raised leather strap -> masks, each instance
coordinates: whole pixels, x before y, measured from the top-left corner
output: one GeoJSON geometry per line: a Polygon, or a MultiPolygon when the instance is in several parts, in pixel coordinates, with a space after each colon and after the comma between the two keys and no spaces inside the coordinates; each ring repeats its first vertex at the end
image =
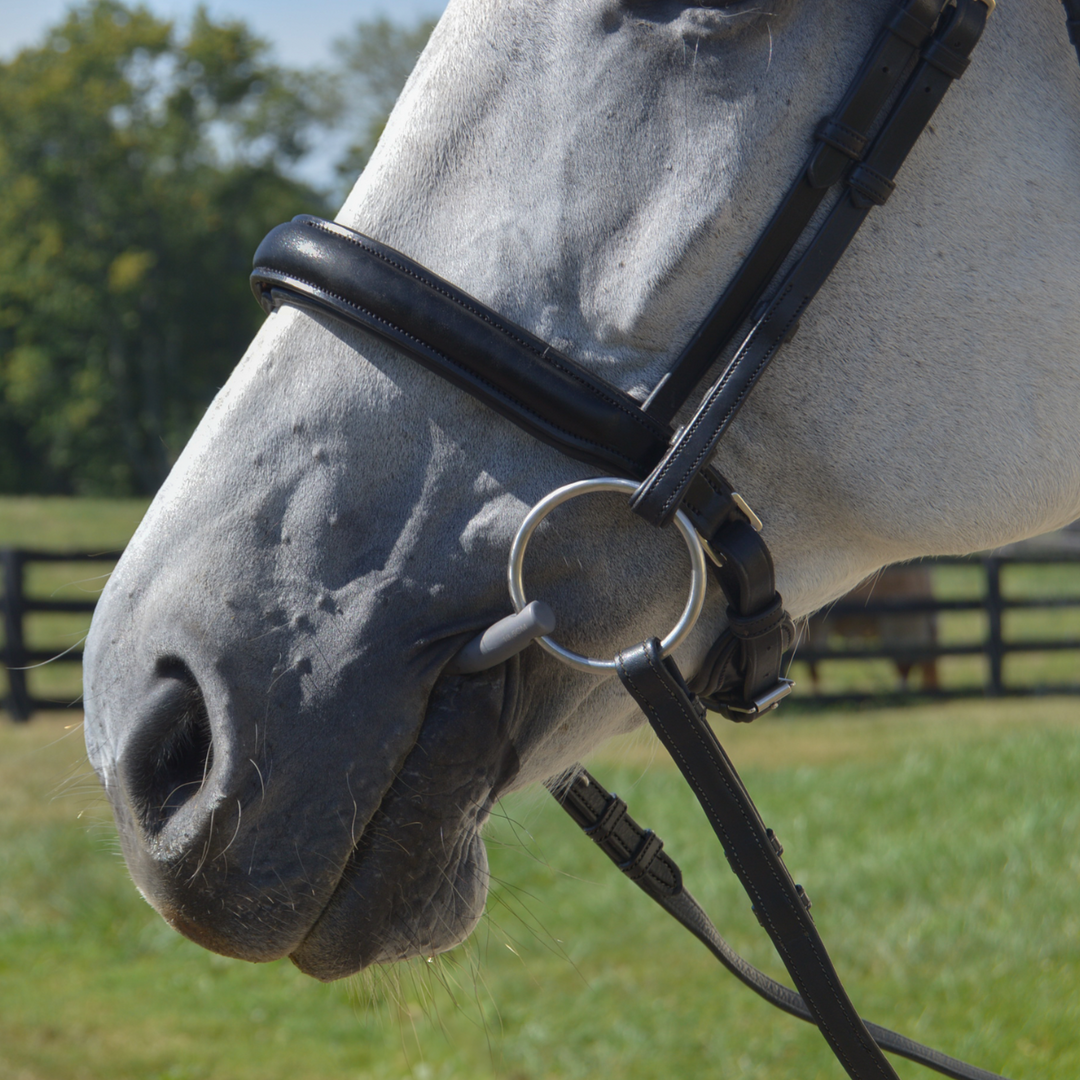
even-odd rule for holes
{"type": "Polygon", "coordinates": [[[799,175],[750,252],[706,318],[645,403],[646,411],[660,422],[670,422],[761,299],[779,269],[805,231],[828,192],[866,149],[871,129],[921,49],[930,38],[945,0],[907,0],[894,10],[871,47],[835,112],[818,127],[815,146],[799,175]]]}
{"type": "Polygon", "coordinates": [[[958,0],[956,7],[945,14],[929,48],[933,58],[920,61],[863,163],[855,170],[848,195],[840,199],[793,270],[787,276],[747,338],[666,455],[630,502],[636,512],[659,527],[671,521],[689,485],[708,459],[759,378],[784,343],[794,335],[803,312],[826,281],[873,206],[887,199],[897,172],[960,70],[955,58],[968,56],[980,38],[989,9],[982,0],[958,0]],[[952,60],[941,63],[944,48],[952,60]]]}
{"type": "MultiPolygon", "coordinates": [[[[647,895],[703,943],[729,972],[769,1003],[802,1020],[813,1023],[813,1016],[800,995],[752,966],[727,943],[703,909],[684,887],[681,870],[652,831],[635,822],[621,799],[607,791],[587,770],[579,768],[548,786],[552,794],[567,813],[600,848],[647,895]],[[613,805],[620,806],[618,833],[601,837],[598,827],[613,805]],[[645,866],[637,875],[629,867],[636,862],[645,866]]],[[[1004,1080],[1000,1076],[956,1059],[876,1024],[864,1020],[866,1027],[880,1047],[957,1080],[1004,1080]]],[[[782,849],[770,834],[774,846],[782,855],[782,849]]]]}
{"type": "MultiPolygon", "coordinates": [[[[667,450],[672,431],[642,412],[639,403],[525,330],[397,251],[345,226],[305,215],[272,229],[255,253],[250,287],[268,314],[287,303],[330,315],[379,336],[557,450],[610,473],[643,481],[667,450]]],[[[731,499],[732,485],[714,470],[701,473],[687,490],[684,505],[699,532],[706,538],[731,519],[745,520],[731,499]]]]}
{"type": "Polygon", "coordinates": [[[252,290],[268,313],[287,302],[322,311],[373,332],[534,435],[568,455],[622,475],[633,476],[662,455],[671,434],[668,428],[642,413],[639,402],[586,371],[557,350],[399,252],[346,227],[309,216],[301,216],[272,230],[255,251],[252,290]]]}
{"type": "Polygon", "coordinates": [[[730,864],[751,899],[757,917],[766,930],[820,1030],[852,1080],[898,1080],[895,1073],[852,1005],[818,934],[802,890],[796,886],[728,757],[706,722],[703,708],[692,699],[671,659],[663,659],[658,639],[654,638],[617,656],[617,669],[623,683],[640,707],[694,792],[721,843],[730,864]]]}

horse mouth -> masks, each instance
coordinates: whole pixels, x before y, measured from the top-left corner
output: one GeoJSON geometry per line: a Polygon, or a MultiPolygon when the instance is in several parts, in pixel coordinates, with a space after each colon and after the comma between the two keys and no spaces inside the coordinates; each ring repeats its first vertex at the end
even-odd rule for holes
{"type": "Polygon", "coordinates": [[[388,828],[384,822],[374,821],[371,827],[379,830],[372,842],[361,844],[350,860],[332,897],[299,946],[289,955],[294,964],[306,974],[325,982],[351,975],[374,963],[390,963],[419,955],[430,956],[452,949],[469,935],[481,917],[487,892],[488,872],[486,853],[477,825],[458,825],[452,839],[447,837],[449,852],[421,852],[404,840],[407,830],[388,828]]]}
{"type": "Polygon", "coordinates": [[[424,658],[423,667],[399,674],[403,689],[375,687],[358,711],[356,693],[339,693],[296,715],[325,733],[314,757],[297,753],[309,737],[284,728],[257,746],[246,716],[231,711],[231,683],[200,673],[202,712],[190,723],[184,719],[193,691],[186,680],[168,678],[144,707],[139,738],[129,738],[113,759],[94,765],[111,780],[107,787],[128,868],[141,893],[175,930],[213,952],[258,963],[290,956],[302,970],[322,980],[340,978],[373,963],[444,951],[466,937],[481,915],[487,889],[487,863],[480,830],[496,800],[519,771],[511,736],[519,713],[517,661],[475,675],[446,675],[424,658]]]}
{"type": "Polygon", "coordinates": [[[517,757],[506,732],[509,697],[504,667],[480,675],[444,677],[435,685],[418,740],[346,860],[335,890],[298,946],[288,955],[301,971],[325,982],[344,977],[375,963],[385,963],[443,952],[464,941],[481,917],[488,888],[487,856],[480,832],[495,802],[519,770],[517,757]]]}

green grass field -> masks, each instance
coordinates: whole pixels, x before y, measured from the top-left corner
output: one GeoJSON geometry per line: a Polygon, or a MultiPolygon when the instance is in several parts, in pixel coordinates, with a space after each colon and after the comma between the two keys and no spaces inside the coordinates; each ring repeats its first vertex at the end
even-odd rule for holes
{"type": "MultiPolygon", "coordinates": [[[[494,882],[486,918],[470,943],[446,957],[327,986],[306,979],[286,962],[256,966],[213,956],[173,934],[138,897],[118,857],[113,829],[70,717],[47,714],[24,726],[0,724],[0,1078],[26,1080],[73,1078],[187,1080],[303,1080],[307,1078],[466,1078],[707,1077],[809,1080],[842,1076],[814,1030],[772,1010],[743,988],[618,874],[542,791],[509,798],[487,832],[494,882]]],[[[787,861],[815,901],[814,914],[857,1004],[873,1019],[1019,1080],[1075,1080],[1080,1065],[1080,701],[1050,698],[1036,703],[967,702],[830,719],[799,717],[719,730],[767,818],[785,843],[787,861]]],[[[771,952],[692,799],[662,753],[643,734],[607,751],[594,768],[665,841],[683,867],[688,884],[744,954],[779,976],[771,952]]],[[[931,1075],[900,1061],[900,1076],[931,1075]]]]}
{"type": "MultiPolygon", "coordinates": [[[[805,1080],[842,1076],[815,1031],[772,1010],[743,988],[617,873],[541,791],[507,799],[487,832],[494,880],[487,915],[471,942],[447,956],[323,987],[284,962],[256,967],[214,956],[173,934],[138,896],[120,860],[110,815],[85,760],[77,714],[55,713],[18,727],[0,717],[0,1079],[284,1080],[366,1078],[545,1080],[619,1074],[632,1078],[687,1076],[805,1080]]],[[[960,703],[875,711],[850,709],[833,719],[797,714],[719,730],[770,823],[785,842],[788,863],[815,901],[814,913],[855,1000],[866,1016],[1018,1080],[1080,1076],[1080,698],[960,703]]],[[[596,773],[630,801],[635,816],[661,833],[683,867],[690,887],[741,951],[777,976],[782,974],[688,791],[654,742],[642,735],[605,752],[596,773]]],[[[55,549],[123,547],[146,507],[137,501],[0,499],[0,543],[55,549]]],[[[35,568],[31,586],[37,595],[95,595],[103,582],[74,563],[35,568]]],[[[1080,594],[1078,569],[1019,569],[1006,589],[1080,594]]],[[[31,673],[34,693],[71,701],[78,695],[78,667],[55,665],[31,673]]],[[[30,627],[35,644],[75,642],[85,633],[85,618],[50,615],[30,627]]],[[[967,568],[942,567],[938,595],[964,596],[977,586],[967,568]]],[[[943,641],[981,633],[980,614],[944,617],[943,641]]],[[[1075,655],[1026,659],[1032,679],[1049,663],[1054,677],[1075,677],[1075,655]]],[[[964,660],[947,678],[980,681],[979,660],[964,660]]],[[[839,671],[825,689],[843,689],[852,676],[839,671]]],[[[891,670],[859,675],[891,685],[891,670]]],[[[900,1076],[931,1075],[902,1061],[900,1076]]]]}

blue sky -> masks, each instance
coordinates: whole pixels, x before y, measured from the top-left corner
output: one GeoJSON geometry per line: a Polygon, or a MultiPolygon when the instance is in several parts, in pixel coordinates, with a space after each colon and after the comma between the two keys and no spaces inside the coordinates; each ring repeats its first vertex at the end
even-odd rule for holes
{"type": "MultiPolygon", "coordinates": [[[[297,67],[328,59],[330,42],[358,21],[384,14],[396,21],[408,23],[424,16],[441,14],[447,0],[208,0],[207,6],[214,17],[242,18],[259,34],[274,44],[279,60],[297,67]]],[[[9,59],[22,47],[39,44],[46,29],[60,20],[71,3],[66,0],[0,0],[0,59],[9,59]]],[[[148,0],[147,6],[158,15],[183,21],[197,5],[187,0],[148,0]]]]}
{"type": "MultiPolygon", "coordinates": [[[[206,6],[215,18],[240,18],[274,46],[278,61],[300,68],[330,59],[332,39],[346,33],[356,22],[384,15],[406,25],[426,16],[437,16],[444,10],[447,0],[206,0],[206,6]]],[[[23,47],[40,45],[47,29],[60,21],[71,4],[69,0],[37,0],[32,4],[19,0],[0,0],[0,61],[12,58],[23,47]]],[[[322,188],[334,186],[333,163],[348,137],[325,137],[299,166],[298,175],[322,188]]],[[[184,23],[197,6],[194,0],[145,0],[145,5],[157,14],[184,23]]]]}

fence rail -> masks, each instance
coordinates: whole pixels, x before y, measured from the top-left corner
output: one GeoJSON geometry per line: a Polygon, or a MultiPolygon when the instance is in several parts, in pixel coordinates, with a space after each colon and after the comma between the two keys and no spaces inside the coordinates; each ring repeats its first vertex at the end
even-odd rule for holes
{"type": "MultiPolygon", "coordinates": [[[[805,642],[794,649],[794,660],[811,663],[884,659],[899,663],[917,664],[945,657],[984,656],[987,662],[987,676],[983,685],[919,691],[934,697],[986,695],[999,696],[1044,693],[1080,694],[1080,636],[1012,640],[1004,633],[1005,615],[1015,611],[1075,609],[1080,614],[1080,574],[1077,578],[1076,596],[1008,597],[1002,591],[1002,571],[1008,567],[1069,564],[1080,569],[1080,548],[1057,551],[1017,549],[981,556],[927,560],[925,566],[957,565],[980,568],[984,580],[980,598],[944,599],[928,598],[836,604],[814,619],[826,628],[849,616],[864,618],[980,611],[986,615],[986,633],[980,641],[952,644],[913,645],[895,641],[864,647],[807,647],[805,642]],[[1062,684],[1029,686],[1010,684],[1005,675],[1005,658],[1011,654],[1060,652],[1077,651],[1074,680],[1062,684]]],[[[34,613],[91,614],[94,600],[56,599],[27,595],[26,568],[41,563],[114,563],[118,552],[46,551],[0,548],[2,626],[4,635],[0,662],[7,670],[8,692],[1,703],[16,720],[28,720],[36,709],[79,708],[82,702],[50,702],[30,694],[26,668],[49,662],[68,665],[82,663],[82,649],[59,642],[33,648],[27,646],[26,616],[34,613]]],[[[814,694],[799,693],[797,700],[807,703],[826,703],[896,696],[896,689],[888,690],[814,694]]]]}
{"type": "Polygon", "coordinates": [[[2,704],[13,718],[20,721],[28,720],[36,709],[81,708],[81,701],[54,702],[32,696],[28,687],[27,668],[51,662],[64,665],[82,664],[82,649],[58,643],[55,647],[27,647],[26,616],[32,613],[67,614],[92,614],[95,604],[94,600],[58,600],[27,595],[25,568],[36,563],[116,563],[118,552],[52,551],[0,548],[0,576],[3,580],[0,601],[4,639],[0,654],[0,664],[6,668],[8,689],[2,704]]]}
{"type": "MultiPolygon", "coordinates": [[[[890,660],[899,664],[919,664],[945,657],[982,656],[987,660],[987,676],[984,685],[918,689],[920,695],[940,698],[974,696],[1015,696],[1056,693],[1080,694],[1080,636],[1010,638],[1005,632],[1005,617],[1009,612],[1074,610],[1080,615],[1080,573],[1077,577],[1075,595],[1038,597],[1009,597],[1002,590],[1002,572],[1009,567],[1066,565],[1080,569],[1080,546],[1050,551],[1015,544],[1014,548],[980,556],[946,557],[925,560],[920,566],[961,566],[979,569],[984,580],[980,597],[963,599],[910,599],[851,603],[843,600],[811,618],[824,632],[850,618],[884,619],[908,615],[933,615],[952,612],[977,612],[986,614],[986,631],[981,640],[954,644],[912,644],[884,641],[874,646],[807,647],[805,633],[788,658],[813,665],[826,661],[890,660]],[[1028,685],[1010,683],[1005,676],[1005,660],[1009,655],[1056,652],[1077,652],[1073,678],[1063,683],[1028,685]]],[[[896,696],[897,689],[799,695],[803,703],[830,703],[896,696]]]]}

